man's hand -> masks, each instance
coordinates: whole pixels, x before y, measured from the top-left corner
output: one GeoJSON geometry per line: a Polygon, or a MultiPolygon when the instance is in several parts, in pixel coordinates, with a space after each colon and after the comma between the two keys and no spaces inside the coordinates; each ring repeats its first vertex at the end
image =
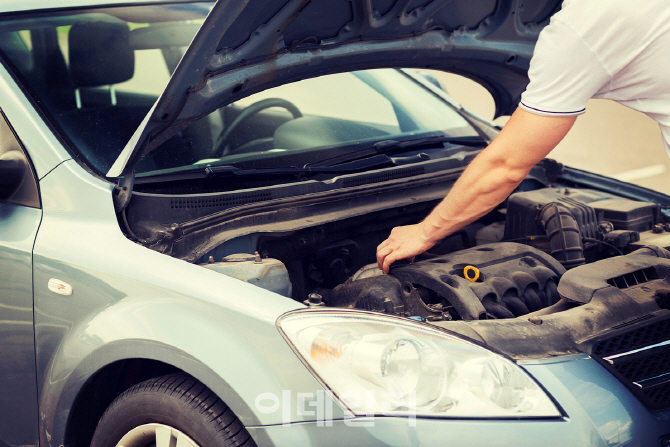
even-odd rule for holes
{"type": "Polygon", "coordinates": [[[432,247],[435,242],[430,241],[425,234],[422,223],[414,225],[395,227],[388,238],[377,247],[377,262],[379,267],[384,273],[388,273],[391,264],[397,260],[408,259],[412,263],[415,256],[424,252],[432,247]]]}

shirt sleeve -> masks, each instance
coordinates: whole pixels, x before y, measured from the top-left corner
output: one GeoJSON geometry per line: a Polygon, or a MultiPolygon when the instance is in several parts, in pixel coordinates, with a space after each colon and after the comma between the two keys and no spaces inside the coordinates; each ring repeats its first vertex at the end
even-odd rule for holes
{"type": "Polygon", "coordinates": [[[521,97],[520,107],[528,112],[544,116],[570,116],[585,113],[586,102],[611,81],[611,76],[598,56],[571,27],[560,21],[552,19],[551,23],[541,32],[530,65],[529,73],[530,82],[521,97]]]}

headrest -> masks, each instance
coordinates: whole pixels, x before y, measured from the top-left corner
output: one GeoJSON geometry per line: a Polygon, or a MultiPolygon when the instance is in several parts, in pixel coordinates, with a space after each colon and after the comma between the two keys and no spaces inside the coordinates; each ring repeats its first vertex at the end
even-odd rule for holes
{"type": "Polygon", "coordinates": [[[126,23],[92,22],[88,23],[78,23],[72,26],[68,36],[70,73],[76,87],[91,87],[115,84],[129,80],[134,74],[134,52],[129,42],[129,29],[126,23]]]}

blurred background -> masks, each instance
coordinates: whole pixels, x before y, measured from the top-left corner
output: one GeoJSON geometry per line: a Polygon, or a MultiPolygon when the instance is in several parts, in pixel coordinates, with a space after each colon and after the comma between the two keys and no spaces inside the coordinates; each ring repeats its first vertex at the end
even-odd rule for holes
{"type": "MultiPolygon", "coordinates": [[[[612,101],[602,100],[592,100],[587,103],[586,112],[577,119],[576,123],[566,138],[549,156],[571,167],[587,170],[660,191],[670,195],[670,159],[666,153],[658,124],[645,115],[627,108],[612,101]]],[[[449,94],[466,107],[485,118],[492,119],[494,112],[494,102],[488,91],[475,82],[461,76],[439,72],[431,72],[442,81],[449,94]]],[[[508,117],[500,117],[495,121],[503,126],[508,117]]]]}

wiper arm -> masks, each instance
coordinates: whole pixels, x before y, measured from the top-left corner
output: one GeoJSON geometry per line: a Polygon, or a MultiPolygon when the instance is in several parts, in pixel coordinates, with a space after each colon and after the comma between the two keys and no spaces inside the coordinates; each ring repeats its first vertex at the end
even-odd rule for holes
{"type": "Polygon", "coordinates": [[[483,147],[488,143],[481,137],[458,137],[434,136],[405,141],[387,140],[381,141],[370,147],[355,151],[351,151],[341,155],[309,164],[303,167],[253,168],[239,168],[231,165],[211,166],[202,169],[164,173],[152,175],[138,176],[135,181],[136,184],[146,184],[185,180],[193,180],[206,178],[233,177],[293,176],[297,178],[323,173],[343,174],[372,169],[415,163],[426,160],[424,153],[409,157],[390,157],[386,154],[400,153],[405,152],[409,149],[416,149],[434,147],[439,144],[450,143],[464,146],[483,147]]]}
{"type": "Polygon", "coordinates": [[[454,137],[441,135],[443,136],[434,136],[405,140],[384,140],[376,143],[371,147],[359,150],[352,151],[306,165],[306,167],[311,167],[330,166],[363,158],[381,154],[388,154],[401,153],[411,149],[429,148],[446,143],[464,146],[479,147],[484,147],[489,143],[481,137],[475,136],[454,137]]]}
{"type": "Polygon", "coordinates": [[[432,136],[428,137],[398,141],[396,140],[386,140],[378,142],[374,146],[378,152],[388,153],[385,151],[396,149],[412,149],[424,146],[433,146],[437,143],[444,143],[455,144],[465,146],[480,147],[487,144],[486,140],[479,136],[464,136],[460,137],[446,136],[432,136]]]}
{"type": "Polygon", "coordinates": [[[405,164],[401,161],[397,162],[385,155],[378,155],[332,166],[318,167],[289,167],[267,168],[240,168],[230,165],[210,166],[203,169],[191,170],[184,172],[173,172],[136,177],[135,184],[148,184],[208,178],[227,177],[244,177],[291,176],[298,178],[303,178],[309,175],[324,173],[337,174],[353,173],[359,171],[392,166],[399,164],[405,164]]]}
{"type": "Polygon", "coordinates": [[[419,149],[423,147],[433,147],[437,144],[450,143],[465,146],[479,147],[486,146],[487,142],[482,137],[458,137],[435,136],[403,141],[389,140],[380,141],[369,148],[344,154],[329,159],[306,165],[301,168],[242,169],[232,166],[215,166],[206,168],[207,177],[233,175],[237,176],[294,175],[303,176],[307,174],[332,173],[348,173],[362,170],[420,162],[429,159],[425,154],[419,154],[414,156],[397,158],[388,156],[387,154],[405,152],[410,149],[419,149]]]}

